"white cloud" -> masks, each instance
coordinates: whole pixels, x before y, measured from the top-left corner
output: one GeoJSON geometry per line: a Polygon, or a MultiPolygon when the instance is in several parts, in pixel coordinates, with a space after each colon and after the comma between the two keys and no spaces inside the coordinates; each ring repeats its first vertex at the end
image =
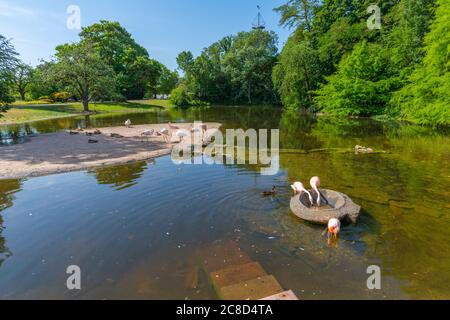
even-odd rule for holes
{"type": "Polygon", "coordinates": [[[0,16],[9,17],[30,16],[36,15],[34,11],[26,8],[13,5],[7,2],[1,1],[0,2],[0,16]]]}

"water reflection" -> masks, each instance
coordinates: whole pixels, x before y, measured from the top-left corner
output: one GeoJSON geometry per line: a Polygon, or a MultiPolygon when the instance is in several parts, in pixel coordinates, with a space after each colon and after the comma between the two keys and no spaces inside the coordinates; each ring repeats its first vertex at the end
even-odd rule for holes
{"type": "Polygon", "coordinates": [[[13,204],[14,197],[13,195],[21,190],[21,182],[18,180],[0,180],[0,268],[4,261],[12,255],[12,252],[7,248],[6,243],[6,238],[2,235],[5,228],[4,224],[4,220],[2,215],[2,211],[14,205],[13,204]]]}
{"type": "Polygon", "coordinates": [[[110,166],[104,168],[100,168],[92,170],[91,172],[96,178],[98,183],[101,184],[111,185],[116,190],[123,190],[131,187],[137,184],[137,180],[142,177],[143,172],[147,169],[147,162],[137,162],[124,165],[110,166]]]}

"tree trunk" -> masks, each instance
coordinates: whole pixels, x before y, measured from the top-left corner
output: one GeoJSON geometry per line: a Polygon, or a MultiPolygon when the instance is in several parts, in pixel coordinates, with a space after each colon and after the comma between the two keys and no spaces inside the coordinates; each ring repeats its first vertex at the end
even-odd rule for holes
{"type": "Polygon", "coordinates": [[[84,99],[82,100],[83,108],[84,112],[89,112],[89,101],[88,99],[84,99]]]}
{"type": "Polygon", "coordinates": [[[24,90],[20,90],[20,92],[19,93],[22,101],[25,101],[25,91],[24,90]]]}

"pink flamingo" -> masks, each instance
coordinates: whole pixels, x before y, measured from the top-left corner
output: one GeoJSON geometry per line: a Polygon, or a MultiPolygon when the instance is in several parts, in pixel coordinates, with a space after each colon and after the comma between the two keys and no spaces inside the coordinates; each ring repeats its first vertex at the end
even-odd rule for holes
{"type": "Polygon", "coordinates": [[[312,178],[311,177],[310,184],[313,190],[315,190],[317,194],[317,206],[320,207],[321,205],[321,194],[319,189],[321,182],[319,177],[316,176],[312,178]]]}
{"type": "Polygon", "coordinates": [[[302,182],[296,182],[290,187],[294,190],[295,194],[300,194],[304,193],[308,194],[309,199],[312,205],[314,201],[313,200],[311,193],[307,190],[305,188],[302,182]]]}
{"type": "Polygon", "coordinates": [[[340,234],[341,228],[341,224],[340,220],[333,218],[334,219],[330,219],[328,225],[328,236],[334,236],[335,239],[337,239],[339,232],[340,234]]]}

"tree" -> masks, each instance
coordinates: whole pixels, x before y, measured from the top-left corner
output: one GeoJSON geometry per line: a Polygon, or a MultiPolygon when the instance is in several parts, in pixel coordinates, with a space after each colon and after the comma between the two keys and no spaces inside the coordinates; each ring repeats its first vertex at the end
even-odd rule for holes
{"type": "Polygon", "coordinates": [[[329,114],[341,116],[366,116],[379,115],[383,113],[392,93],[398,84],[396,77],[392,78],[388,58],[381,45],[375,44],[371,44],[364,41],[356,45],[352,53],[341,61],[335,74],[327,78],[327,83],[323,85],[320,89],[316,91],[317,96],[315,100],[320,108],[325,112],[329,114]]]}
{"type": "Polygon", "coordinates": [[[430,32],[425,39],[425,51],[426,55],[422,62],[414,71],[408,80],[408,84],[395,94],[391,102],[391,106],[401,113],[404,118],[421,124],[444,125],[450,124],[450,34],[448,31],[450,28],[450,7],[447,1],[443,0],[437,0],[436,16],[430,27],[430,32]]]}
{"type": "Polygon", "coordinates": [[[75,95],[81,100],[85,112],[89,112],[89,101],[96,96],[103,96],[107,94],[113,95],[116,89],[116,84],[114,70],[106,64],[95,47],[85,42],[73,44],[66,44],[56,48],[57,51],[56,56],[57,60],[47,75],[63,86],[65,86],[69,92],[75,95]]]}
{"type": "Polygon", "coordinates": [[[278,39],[275,33],[261,30],[256,30],[249,32],[240,32],[237,36],[230,50],[224,57],[224,65],[225,71],[230,77],[233,88],[233,101],[241,101],[249,104],[270,103],[276,103],[278,99],[275,93],[271,79],[272,70],[275,65],[278,53],[277,44],[278,39]]]}
{"type": "Polygon", "coordinates": [[[43,97],[50,97],[54,93],[62,90],[64,88],[54,79],[56,78],[52,76],[53,72],[52,68],[54,67],[55,62],[48,62],[42,61],[39,65],[34,68],[32,75],[31,81],[29,85],[29,92],[33,100],[37,100],[43,97]]]}
{"type": "Polygon", "coordinates": [[[99,50],[100,56],[106,63],[114,69],[118,79],[118,87],[120,92],[128,99],[142,99],[145,93],[148,83],[153,81],[157,81],[159,74],[158,63],[150,58],[146,49],[139,45],[132,37],[130,33],[117,22],[101,21],[100,22],[84,28],[80,34],[82,41],[92,45],[99,50]]]}
{"type": "Polygon", "coordinates": [[[149,83],[147,91],[147,95],[155,97],[158,94],[169,95],[173,89],[177,86],[179,79],[178,72],[173,72],[166,67],[160,63],[160,74],[159,79],[155,82],[149,83]]]}
{"type": "Polygon", "coordinates": [[[194,60],[193,54],[189,51],[182,51],[178,56],[176,60],[180,70],[181,70],[186,73],[188,73],[193,64],[194,60]]]}
{"type": "Polygon", "coordinates": [[[26,98],[26,93],[27,89],[32,81],[33,68],[32,67],[28,65],[23,63],[19,63],[14,69],[14,79],[13,79],[17,90],[20,95],[21,100],[24,101],[26,98]]]}
{"type": "Polygon", "coordinates": [[[320,1],[316,0],[287,0],[289,1],[285,4],[273,9],[281,15],[280,21],[280,25],[286,27],[304,30],[311,30],[315,10],[318,8],[320,1]]]}
{"type": "MultiPolygon", "coordinates": [[[[320,67],[320,63],[317,52],[311,45],[309,41],[295,34],[288,41],[281,54],[278,62],[273,71],[273,79],[274,85],[281,97],[284,106],[289,109],[295,109],[299,108],[306,109],[310,108],[313,104],[312,90],[316,89],[321,80],[320,67]]],[[[299,29],[297,33],[302,33],[299,29]]]]}
{"type": "Polygon", "coordinates": [[[185,73],[181,84],[184,88],[174,93],[184,92],[196,104],[202,103],[220,103],[267,104],[278,103],[279,99],[273,87],[271,79],[272,69],[275,65],[278,53],[277,44],[277,37],[275,33],[261,30],[256,30],[249,32],[241,32],[234,36],[228,36],[204,49],[198,57],[194,58],[191,52],[182,52],[177,59],[179,67],[185,73]]]}
{"type": "Polygon", "coordinates": [[[10,41],[1,35],[0,36],[0,111],[6,111],[7,105],[13,102],[14,100],[12,92],[13,86],[13,70],[18,61],[17,56],[18,55],[10,41]]]}

